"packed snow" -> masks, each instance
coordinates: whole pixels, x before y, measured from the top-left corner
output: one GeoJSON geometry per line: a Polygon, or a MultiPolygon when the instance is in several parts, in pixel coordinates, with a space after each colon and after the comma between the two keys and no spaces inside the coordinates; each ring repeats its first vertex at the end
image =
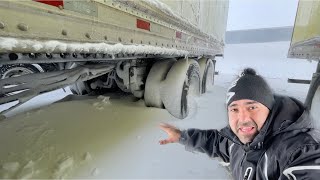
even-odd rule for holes
{"type": "Polygon", "coordinates": [[[172,48],[157,47],[149,45],[125,45],[118,43],[113,45],[104,43],[67,43],[65,42],[52,40],[48,41],[29,40],[13,38],[8,38],[0,37],[0,49],[7,51],[11,51],[14,49],[24,49],[28,48],[35,52],[44,52],[48,53],[57,52],[66,52],[89,53],[102,53],[115,55],[120,53],[127,54],[144,54],[167,55],[173,55],[184,56],[188,55],[188,51],[183,50],[179,50],[172,48]]]}
{"type": "Polygon", "coordinates": [[[160,146],[157,141],[166,135],[158,129],[158,123],[163,122],[171,123],[183,128],[194,126],[196,121],[199,128],[207,128],[207,123],[216,128],[221,128],[226,125],[226,114],[221,114],[224,109],[224,89],[216,86],[206,97],[204,96],[194,105],[189,117],[183,121],[175,119],[166,110],[154,108],[146,108],[142,100],[137,100],[131,96],[119,96],[115,95],[101,96],[95,98],[55,103],[44,108],[36,110],[7,119],[0,122],[0,141],[6,148],[0,148],[1,178],[17,178],[21,177],[32,178],[136,178],[144,178],[148,179],[155,178],[200,178],[223,179],[229,178],[229,174],[224,167],[219,165],[219,161],[210,159],[201,154],[193,154],[184,150],[183,146],[176,144],[172,144],[165,146],[160,146]],[[213,123],[209,117],[220,113],[222,118],[213,123]],[[214,109],[210,108],[213,99],[217,104],[214,109]]]}

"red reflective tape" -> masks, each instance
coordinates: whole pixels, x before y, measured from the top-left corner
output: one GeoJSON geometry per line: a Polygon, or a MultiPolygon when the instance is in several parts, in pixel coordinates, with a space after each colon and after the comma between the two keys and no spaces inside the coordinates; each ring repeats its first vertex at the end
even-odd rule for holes
{"type": "Polygon", "coordinates": [[[149,22],[138,19],[137,20],[137,28],[138,28],[150,31],[150,23],[149,22]]]}
{"type": "Polygon", "coordinates": [[[35,1],[46,4],[58,7],[61,6],[63,6],[63,0],[33,0],[35,1]]]}
{"type": "Polygon", "coordinates": [[[177,38],[181,39],[182,37],[182,32],[176,31],[176,38],[177,38]]]}

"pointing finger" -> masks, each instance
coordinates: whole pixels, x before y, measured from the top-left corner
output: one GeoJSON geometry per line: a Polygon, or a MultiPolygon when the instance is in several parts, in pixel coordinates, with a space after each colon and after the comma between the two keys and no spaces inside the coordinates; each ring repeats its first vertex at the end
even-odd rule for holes
{"type": "Polygon", "coordinates": [[[165,140],[161,140],[159,141],[160,145],[164,145],[170,143],[167,139],[165,140]]]}

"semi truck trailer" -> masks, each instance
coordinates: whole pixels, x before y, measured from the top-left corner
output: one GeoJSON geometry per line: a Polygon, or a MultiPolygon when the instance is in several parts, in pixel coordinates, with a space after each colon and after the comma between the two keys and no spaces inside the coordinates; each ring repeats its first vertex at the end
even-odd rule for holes
{"type": "Polygon", "coordinates": [[[169,113],[178,118],[183,119],[188,115],[189,107],[188,98],[205,93],[214,82],[215,68],[215,57],[223,55],[228,8],[228,1],[213,0],[209,1],[196,0],[192,1],[150,0],[135,1],[131,0],[83,0],[79,1],[63,0],[35,0],[13,1],[0,1],[0,104],[16,101],[18,103],[7,110],[14,108],[42,93],[69,86],[73,93],[79,95],[89,95],[102,93],[106,90],[112,90],[117,89],[127,93],[131,93],[138,98],[143,98],[147,106],[167,109],[169,113]]]}
{"type": "MultiPolygon", "coordinates": [[[[310,83],[309,90],[305,102],[305,106],[309,109],[311,114],[315,120],[319,121],[320,113],[320,64],[320,21],[319,23],[320,15],[320,1],[300,0],[298,6],[291,42],[288,54],[288,58],[296,58],[305,59],[318,62],[316,71],[313,75],[311,80],[303,81],[297,81],[303,83],[310,83]]],[[[320,129],[319,122],[314,124],[320,129]]]]}

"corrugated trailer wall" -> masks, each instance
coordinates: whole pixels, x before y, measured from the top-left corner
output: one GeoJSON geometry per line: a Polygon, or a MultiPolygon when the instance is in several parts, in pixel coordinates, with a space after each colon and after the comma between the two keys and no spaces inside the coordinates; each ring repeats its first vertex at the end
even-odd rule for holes
{"type": "Polygon", "coordinates": [[[182,17],[187,20],[191,23],[197,26],[199,25],[199,17],[200,1],[202,0],[159,0],[163,3],[169,6],[174,13],[182,17]]]}
{"type": "Polygon", "coordinates": [[[300,0],[298,9],[296,17],[295,26],[292,39],[292,43],[300,42],[305,41],[311,39],[315,37],[319,37],[320,35],[320,25],[319,20],[320,22],[320,1],[318,0],[300,0]]]}
{"type": "Polygon", "coordinates": [[[220,41],[224,42],[225,38],[225,34],[228,16],[229,0],[177,0],[179,1],[171,0],[159,0],[169,6],[174,12],[176,14],[188,20],[188,21],[196,26],[204,32],[213,36],[220,41]]]}
{"type": "Polygon", "coordinates": [[[319,44],[320,40],[320,1],[318,0],[300,0],[299,3],[296,16],[294,28],[291,43],[288,54],[288,57],[293,58],[309,59],[316,60],[320,61],[320,48],[319,44]]]}
{"type": "Polygon", "coordinates": [[[223,42],[225,41],[225,35],[227,23],[228,13],[229,4],[229,0],[200,0],[201,4],[200,5],[200,29],[201,29],[205,32],[213,36],[219,40],[223,42]]]}

